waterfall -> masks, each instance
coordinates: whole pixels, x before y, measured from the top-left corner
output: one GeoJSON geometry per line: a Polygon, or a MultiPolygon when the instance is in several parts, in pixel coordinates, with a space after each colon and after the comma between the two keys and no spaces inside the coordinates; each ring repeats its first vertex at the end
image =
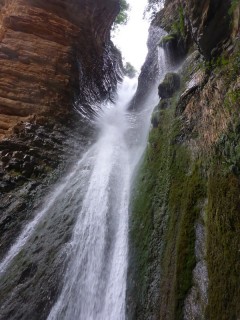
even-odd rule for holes
{"type": "MultiPolygon", "coordinates": [[[[137,79],[130,79],[126,77],[118,87],[116,102],[104,104],[97,112],[94,121],[95,130],[97,135],[96,142],[89,146],[79,160],[46,198],[41,209],[34,215],[34,219],[25,226],[20,235],[0,263],[0,292],[4,293],[0,298],[0,319],[21,319],[76,320],[125,320],[127,275],[128,261],[128,227],[130,194],[135,172],[146,146],[152,110],[158,101],[156,85],[152,89],[139,110],[130,110],[129,105],[135,95],[137,87],[137,79]],[[37,308],[44,311],[43,315],[35,312],[37,308]],[[44,307],[39,307],[43,301],[48,304],[44,307]],[[56,301],[52,301],[52,297],[56,297],[56,301]],[[50,289],[44,291],[45,286],[50,289]],[[36,295],[40,301],[36,301],[36,295]]],[[[164,51],[158,47],[159,76],[163,77],[165,62],[164,51]]]]}
{"type": "MultiPolygon", "coordinates": [[[[145,148],[150,120],[151,111],[156,103],[156,94],[150,97],[145,109],[137,113],[130,112],[127,107],[136,90],[137,84],[136,79],[125,78],[123,83],[119,85],[117,102],[102,106],[95,120],[96,130],[98,134],[96,141],[86,152],[52,193],[47,197],[42,209],[35,216],[34,220],[27,225],[0,264],[0,288],[2,292],[9,290],[9,296],[2,297],[0,320],[5,318],[5,309],[22,291],[22,279],[26,273],[26,265],[31,265],[39,264],[49,268],[46,263],[54,250],[59,250],[60,254],[55,256],[55,261],[61,258],[62,264],[67,265],[62,281],[63,285],[59,296],[48,317],[49,320],[58,319],[75,320],[79,319],[90,320],[125,320],[125,309],[128,249],[128,222],[130,189],[132,177],[137,164],[145,148]],[[71,220],[75,220],[71,238],[66,244],[56,247],[59,240],[64,237],[71,220]],[[36,261],[35,253],[41,250],[46,251],[40,261],[36,261]],[[9,282],[9,275],[14,275],[9,282]],[[15,288],[11,290],[13,284],[15,282],[15,288]]],[[[46,281],[43,276],[39,281],[46,281]]]]}
{"type": "MultiPolygon", "coordinates": [[[[87,152],[87,160],[82,168],[78,168],[79,171],[87,167],[89,171],[89,181],[86,182],[88,187],[84,196],[81,210],[78,215],[70,245],[71,249],[71,256],[64,279],[62,291],[47,320],[70,320],[74,319],[101,320],[125,320],[125,311],[128,245],[128,211],[131,181],[134,170],[144,149],[149,123],[150,113],[148,108],[141,113],[135,114],[128,113],[127,108],[136,88],[136,81],[125,78],[118,91],[118,99],[115,105],[105,106],[97,120],[100,131],[97,141],[87,152]],[[136,132],[142,133],[136,136],[136,132]],[[146,118],[148,113],[148,121],[146,118]]],[[[149,102],[149,108],[153,107],[155,102],[153,98],[149,102]]]]}
{"type": "Polygon", "coordinates": [[[89,161],[85,164],[90,172],[88,185],[74,230],[71,242],[71,258],[66,273],[62,293],[47,319],[87,319],[91,320],[124,319],[125,309],[126,276],[127,264],[128,205],[129,201],[130,175],[130,162],[126,139],[126,133],[129,127],[126,109],[128,102],[132,95],[133,87],[126,78],[119,91],[119,98],[116,105],[106,106],[99,117],[100,134],[97,141],[88,152],[89,161]]]}

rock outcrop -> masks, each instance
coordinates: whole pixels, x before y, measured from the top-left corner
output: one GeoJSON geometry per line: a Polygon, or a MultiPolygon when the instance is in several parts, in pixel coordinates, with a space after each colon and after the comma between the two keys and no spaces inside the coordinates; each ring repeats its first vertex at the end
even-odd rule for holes
{"type": "Polygon", "coordinates": [[[189,1],[175,0],[174,1],[166,0],[164,9],[159,12],[156,17],[154,23],[162,26],[162,28],[171,34],[178,35],[179,40],[182,44],[181,38],[183,39],[187,50],[194,43],[196,43],[200,52],[204,55],[206,59],[210,59],[220,53],[226,48],[231,46],[231,40],[235,39],[235,38],[239,32],[239,25],[240,21],[239,14],[240,6],[238,1],[233,1],[229,0],[225,1],[205,0],[200,3],[200,2],[193,0],[189,1]]]}
{"type": "Polygon", "coordinates": [[[50,0],[6,0],[1,2],[0,31],[0,138],[11,133],[11,129],[20,121],[29,121],[33,115],[44,114],[48,116],[52,114],[56,117],[67,112],[77,99],[81,105],[88,105],[95,100],[107,97],[115,86],[118,78],[118,54],[110,42],[110,28],[119,10],[119,2],[103,0],[95,2],[88,0],[72,1],[50,0]]]}
{"type": "MultiPolygon", "coordinates": [[[[22,224],[29,216],[30,208],[21,210],[17,208],[11,210],[17,212],[12,216],[8,205],[19,201],[16,191],[31,183],[40,184],[43,179],[65,161],[63,153],[67,154],[67,149],[62,147],[71,135],[71,127],[74,133],[78,122],[79,129],[77,134],[80,140],[87,138],[88,134],[86,127],[91,131],[87,123],[83,124],[79,116],[73,111],[73,107],[80,108],[86,113],[91,113],[91,104],[109,97],[114,90],[120,75],[121,57],[110,41],[110,28],[119,10],[119,0],[113,1],[103,0],[96,2],[88,0],[72,1],[50,0],[6,0],[1,2],[0,29],[0,173],[1,177],[0,194],[2,208],[0,225],[4,228],[1,233],[0,257],[6,251],[12,240],[10,233],[18,234],[22,224]],[[12,223],[7,227],[4,221],[11,219],[18,221],[12,223]],[[5,195],[10,193],[11,197],[5,195]]],[[[79,151],[83,147],[79,144],[79,151]]]]}
{"type": "Polygon", "coordinates": [[[174,73],[167,73],[163,81],[158,87],[158,93],[160,98],[165,99],[171,98],[176,91],[180,88],[180,78],[178,74],[174,73]]]}
{"type": "Polygon", "coordinates": [[[158,42],[165,33],[163,29],[158,26],[151,25],[149,31],[149,36],[147,45],[148,47],[148,53],[144,64],[141,69],[141,72],[138,79],[138,87],[136,93],[133,98],[130,104],[130,109],[138,111],[144,104],[151,93],[157,88],[159,80],[159,76],[161,67],[162,67],[159,62],[159,49],[158,42]]]}

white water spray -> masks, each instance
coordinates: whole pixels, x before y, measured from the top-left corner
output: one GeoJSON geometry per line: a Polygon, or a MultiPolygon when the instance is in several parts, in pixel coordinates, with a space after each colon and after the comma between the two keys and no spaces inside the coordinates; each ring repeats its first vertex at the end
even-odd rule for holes
{"type": "Polygon", "coordinates": [[[86,319],[90,320],[125,319],[125,295],[126,289],[127,255],[128,209],[130,185],[130,161],[125,136],[128,127],[126,113],[127,101],[132,95],[129,90],[129,84],[124,83],[119,93],[120,98],[116,106],[109,106],[100,116],[101,130],[99,139],[91,148],[89,154],[93,160],[88,165],[91,172],[87,191],[83,200],[83,205],[76,223],[71,243],[72,251],[72,256],[65,276],[63,290],[57,302],[49,315],[48,319],[86,319]]]}
{"type": "MultiPolygon", "coordinates": [[[[71,243],[72,255],[64,280],[63,290],[57,302],[49,315],[48,320],[64,319],[69,320],[79,319],[96,320],[125,320],[125,305],[128,247],[128,212],[131,178],[136,164],[144,148],[144,140],[138,142],[131,132],[137,133],[135,125],[141,123],[133,117],[141,118],[143,114],[129,115],[127,111],[128,103],[133,96],[135,84],[126,78],[119,91],[119,98],[115,106],[110,106],[104,110],[99,119],[101,130],[98,141],[92,146],[88,153],[92,160],[88,165],[91,172],[87,191],[83,200],[83,204],[76,223],[71,243]]],[[[145,124],[145,136],[146,136],[148,124],[145,124]]],[[[144,114],[145,123],[146,118],[144,114]]]]}

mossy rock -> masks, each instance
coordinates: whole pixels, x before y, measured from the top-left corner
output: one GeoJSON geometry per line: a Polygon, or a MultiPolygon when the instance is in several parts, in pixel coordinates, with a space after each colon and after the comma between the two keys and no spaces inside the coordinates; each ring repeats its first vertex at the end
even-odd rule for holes
{"type": "Polygon", "coordinates": [[[172,43],[176,41],[177,35],[175,34],[171,34],[164,36],[160,39],[159,44],[160,47],[165,48],[172,43]]]}
{"type": "Polygon", "coordinates": [[[171,100],[169,99],[161,99],[161,101],[159,103],[158,107],[160,110],[164,110],[170,107],[171,107],[171,100]]]}
{"type": "Polygon", "coordinates": [[[176,73],[167,73],[163,81],[159,86],[158,89],[158,93],[160,98],[165,99],[171,98],[174,94],[180,87],[180,76],[176,73]]]}
{"type": "Polygon", "coordinates": [[[157,128],[159,124],[160,120],[160,113],[158,109],[154,111],[151,118],[151,123],[153,127],[153,128],[157,128]]]}

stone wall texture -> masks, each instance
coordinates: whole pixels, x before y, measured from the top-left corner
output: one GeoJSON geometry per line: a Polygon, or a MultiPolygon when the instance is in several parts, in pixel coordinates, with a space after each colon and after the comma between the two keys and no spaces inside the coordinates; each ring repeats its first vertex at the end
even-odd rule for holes
{"type": "Polygon", "coordinates": [[[13,127],[20,121],[25,121],[35,115],[40,114],[52,114],[56,116],[66,112],[75,99],[80,97],[81,103],[87,105],[90,100],[88,95],[91,90],[92,100],[106,96],[112,86],[117,80],[113,50],[113,46],[110,42],[110,28],[119,10],[119,1],[100,0],[96,1],[90,0],[0,0],[0,7],[0,139],[11,133],[13,127]]]}

